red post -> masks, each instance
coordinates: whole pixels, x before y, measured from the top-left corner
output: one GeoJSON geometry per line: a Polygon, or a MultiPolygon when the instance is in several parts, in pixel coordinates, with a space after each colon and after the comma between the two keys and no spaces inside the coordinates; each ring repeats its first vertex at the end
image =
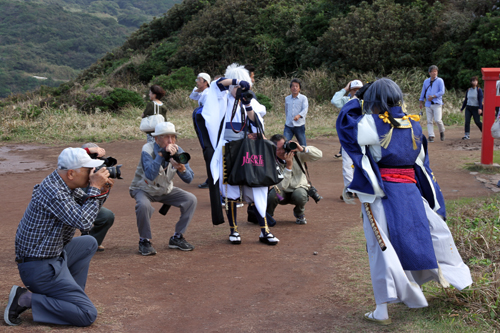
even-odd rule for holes
{"type": "Polygon", "coordinates": [[[483,79],[484,83],[484,95],[483,118],[482,143],[481,156],[481,164],[485,165],[489,165],[493,164],[493,156],[494,140],[491,134],[491,128],[495,119],[495,107],[500,105],[500,96],[497,96],[496,82],[500,79],[500,68],[482,68],[483,79]]]}

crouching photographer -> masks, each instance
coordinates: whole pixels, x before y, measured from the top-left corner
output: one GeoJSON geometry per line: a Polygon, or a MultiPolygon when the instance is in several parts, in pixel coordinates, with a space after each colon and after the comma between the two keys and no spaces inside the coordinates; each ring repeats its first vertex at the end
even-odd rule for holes
{"type": "Polygon", "coordinates": [[[290,204],[295,205],[293,212],[297,224],[306,224],[305,211],[305,205],[309,199],[309,196],[314,199],[317,204],[322,198],[318,192],[310,183],[306,174],[307,168],[306,162],[310,162],[318,160],[322,158],[322,151],[312,146],[304,147],[292,141],[287,141],[283,135],[279,134],[274,134],[270,140],[276,144],[277,148],[276,154],[284,179],[279,184],[272,187],[268,195],[267,213],[272,216],[278,204],[283,205],[290,204]]]}
{"type": "MultiPolygon", "coordinates": [[[[93,143],[85,143],[82,147],[92,159],[97,159],[102,160],[105,162],[95,170],[96,172],[101,168],[105,167],[108,171],[110,175],[104,189],[100,189],[108,193],[108,194],[114,183],[112,178],[117,179],[115,178],[122,179],[120,169],[121,165],[116,165],[117,162],[115,158],[109,157],[105,158],[106,150],[93,143]]],[[[114,223],[115,216],[113,212],[110,210],[101,206],[92,228],[89,230],[81,230],[82,235],[90,235],[94,237],[98,244],[97,252],[101,252],[105,249],[102,243],[108,231],[114,223]]]]}

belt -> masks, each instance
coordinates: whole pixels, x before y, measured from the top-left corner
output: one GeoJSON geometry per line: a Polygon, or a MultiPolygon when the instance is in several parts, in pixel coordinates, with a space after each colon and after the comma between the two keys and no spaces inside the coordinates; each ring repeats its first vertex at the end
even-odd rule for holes
{"type": "Polygon", "coordinates": [[[40,257],[26,257],[22,258],[16,258],[15,260],[18,264],[21,263],[29,262],[34,261],[41,261],[43,260],[56,258],[58,257],[48,257],[44,258],[40,257]]]}

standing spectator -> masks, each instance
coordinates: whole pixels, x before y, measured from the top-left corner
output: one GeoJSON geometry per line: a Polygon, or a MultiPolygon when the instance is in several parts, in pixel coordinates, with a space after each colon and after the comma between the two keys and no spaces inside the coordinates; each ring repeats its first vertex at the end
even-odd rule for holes
{"type": "Polygon", "coordinates": [[[150,220],[154,210],[150,202],[161,202],[165,206],[161,208],[167,210],[171,206],[180,207],[181,215],[176,225],[174,234],[169,241],[169,248],[175,248],[185,251],[190,251],[195,248],[186,241],[183,236],[193,216],[197,203],[197,198],[191,193],[173,186],[173,178],[176,174],[186,183],[190,183],[194,177],[194,173],[188,163],[184,164],[178,163],[172,158],[167,160],[165,154],[172,155],[184,152],[176,143],[178,134],[175,130],[175,125],[167,121],[156,125],[155,131],[151,134],[155,139],[155,143],[148,142],[143,146],[140,160],[136,170],[135,176],[129,189],[131,195],[136,201],[135,209],[140,240],[139,245],[139,253],[145,256],[157,254],[150,241],[152,236],[150,220]]]}
{"type": "Polygon", "coordinates": [[[286,119],[284,131],[284,135],[287,140],[291,140],[295,134],[295,136],[301,146],[306,146],[305,124],[305,120],[308,110],[308,98],[300,93],[301,89],[301,81],[295,78],[291,80],[290,86],[291,94],[285,98],[285,109],[286,119]]]}
{"type": "Polygon", "coordinates": [[[472,87],[468,89],[465,96],[462,107],[460,111],[462,112],[465,107],[465,134],[462,140],[470,140],[470,121],[472,116],[475,123],[482,133],[482,124],[480,119],[480,115],[482,114],[483,91],[478,85],[478,76],[473,76],[470,81],[472,87]]]}
{"type": "MultiPolygon", "coordinates": [[[[92,236],[97,240],[98,246],[97,252],[101,252],[105,250],[104,246],[102,244],[105,237],[108,231],[114,223],[115,217],[114,213],[110,210],[106,208],[101,206],[98,214],[90,231],[86,232],[81,230],[82,234],[88,234],[92,236]]],[[[100,147],[96,144],[91,142],[83,145],[82,148],[86,150],[90,157],[94,159],[100,159],[104,157],[106,153],[104,149],[100,147]]],[[[109,178],[108,182],[111,190],[113,184],[113,180],[109,178]]],[[[87,192],[89,188],[85,188],[84,191],[87,192]]],[[[104,205],[105,198],[102,203],[104,205]]]]}
{"type": "Polygon", "coordinates": [[[442,107],[443,103],[442,98],[445,92],[445,88],[444,81],[438,77],[438,67],[434,65],[431,65],[428,70],[430,77],[424,81],[420,98],[420,109],[422,109],[425,103],[426,114],[427,118],[427,123],[429,142],[434,142],[435,135],[434,133],[433,122],[436,122],[440,133],[440,138],[443,142],[445,138],[445,128],[442,119],[442,107]]]}
{"type": "Polygon", "coordinates": [[[353,80],[348,83],[344,88],[339,91],[335,93],[331,100],[331,103],[336,107],[340,109],[352,98],[354,97],[356,92],[361,88],[363,87],[363,83],[359,80],[353,80]],[[348,93],[347,97],[346,93],[348,93]]]}
{"type": "Polygon", "coordinates": [[[211,78],[209,74],[205,73],[199,73],[195,82],[196,82],[196,86],[193,90],[189,97],[190,99],[198,101],[198,106],[203,106],[207,95],[209,86],[210,86],[211,78]]]}
{"type": "MultiPolygon", "coordinates": [[[[196,114],[198,113],[200,109],[205,103],[206,98],[208,93],[208,89],[210,85],[211,79],[209,74],[205,73],[199,73],[196,82],[196,86],[193,90],[189,97],[190,99],[198,101],[199,107],[194,110],[193,115],[193,121],[195,121],[196,114]]],[[[198,185],[198,187],[204,189],[209,187],[208,182],[208,177],[205,182],[198,185]]],[[[194,123],[197,134],[203,149],[203,144],[197,129],[196,123],[194,123]]]]}
{"type": "MultiPolygon", "coordinates": [[[[156,114],[161,114],[164,118],[167,122],[167,109],[161,100],[165,95],[165,90],[158,85],[154,85],[150,87],[149,94],[150,102],[146,106],[146,108],[142,115],[142,118],[156,114]]],[[[147,133],[147,142],[151,142],[154,143],[154,139],[151,135],[151,132],[147,133]]]]}
{"type": "Polygon", "coordinates": [[[28,289],[17,286],[12,287],[4,314],[4,320],[8,325],[15,326],[21,323],[20,314],[31,307],[34,322],[62,325],[89,326],[94,322],[98,312],[85,292],[90,261],[97,249],[97,241],[91,236],[74,237],[76,229],[89,230],[94,222],[106,194],[109,172],[104,168],[94,173],[94,168],[100,166],[104,161],[91,159],[85,150],[80,148],[65,148],[59,156],[57,169],[34,187],[31,200],[20,222],[16,233],[15,246],[16,261],[21,279],[28,289]],[[88,185],[87,193],[81,190],[88,185]]]}
{"type": "MultiPolygon", "coordinates": [[[[354,80],[347,83],[346,87],[335,93],[331,100],[331,103],[338,108],[341,109],[350,99],[355,98],[355,94],[359,89],[363,87],[363,83],[359,80],[354,80]],[[348,96],[344,95],[348,92],[348,96]]],[[[341,156],[342,157],[342,165],[344,184],[344,188],[343,192],[340,196],[340,200],[344,200],[344,194],[349,198],[355,197],[356,195],[346,190],[353,178],[353,161],[341,146],[340,156],[336,155],[334,156],[337,158],[341,156]]]]}

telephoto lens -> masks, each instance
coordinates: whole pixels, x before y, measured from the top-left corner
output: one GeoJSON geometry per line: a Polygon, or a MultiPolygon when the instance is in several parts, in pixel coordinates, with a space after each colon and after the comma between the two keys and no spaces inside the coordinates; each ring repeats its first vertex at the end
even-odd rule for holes
{"type": "Polygon", "coordinates": [[[289,141],[286,141],[283,146],[283,148],[287,153],[295,149],[297,149],[298,146],[297,143],[289,141]]]}

